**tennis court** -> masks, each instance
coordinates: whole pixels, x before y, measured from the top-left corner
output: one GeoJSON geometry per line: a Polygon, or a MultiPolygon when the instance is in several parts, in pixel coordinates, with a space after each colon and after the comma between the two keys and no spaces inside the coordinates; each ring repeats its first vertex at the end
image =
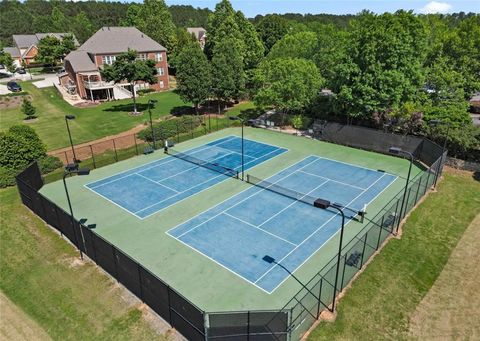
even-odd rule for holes
{"type": "MultiPolygon", "coordinates": [[[[146,218],[163,209],[213,186],[231,177],[236,177],[241,167],[241,138],[234,136],[229,136],[214,141],[182,153],[171,154],[178,157],[172,156],[160,159],[136,168],[87,184],[86,187],[102,197],[141,219],[146,218]]],[[[288,151],[286,149],[250,140],[244,139],[244,166],[246,170],[288,151]]]]}
{"type": "Polygon", "coordinates": [[[341,217],[336,210],[325,210],[314,207],[313,203],[316,198],[322,198],[349,208],[346,212],[347,224],[356,217],[352,212],[361,210],[370,203],[395,181],[396,176],[383,171],[365,168],[316,156],[309,156],[264,181],[253,178],[248,180],[255,185],[210,209],[175,227],[167,232],[172,237],[266,292],[271,293],[290,276],[286,270],[275,264],[269,264],[261,259],[268,254],[289,271],[293,272],[305,262],[331,238],[341,228],[341,217]]]}

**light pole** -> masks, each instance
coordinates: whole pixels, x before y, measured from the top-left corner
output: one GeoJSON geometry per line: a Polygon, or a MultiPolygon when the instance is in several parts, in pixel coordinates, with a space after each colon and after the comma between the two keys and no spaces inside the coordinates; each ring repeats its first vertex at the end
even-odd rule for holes
{"type": "MultiPolygon", "coordinates": [[[[75,226],[75,221],[72,207],[68,190],[67,185],[65,180],[67,175],[77,174],[80,176],[87,175],[90,173],[90,169],[86,168],[72,168],[67,166],[65,169],[63,177],[63,182],[66,195],[70,211],[72,226],[75,238],[75,241],[79,250],[81,259],[83,260],[83,255],[78,242],[75,231],[74,232],[75,226]]],[[[81,227],[79,225],[81,235],[82,237],[83,246],[85,249],[85,241],[81,227]]]]}
{"type": "MultiPolygon", "coordinates": [[[[74,120],[76,116],[72,115],[65,115],[65,120],[68,133],[73,156],[73,162],[74,164],[79,163],[79,160],[77,160],[73,144],[71,133],[69,126],[69,120],[74,120]]],[[[67,162],[68,164],[68,159],[67,162]]]]}
{"type": "Polygon", "coordinates": [[[300,281],[293,273],[280,263],[279,263],[272,257],[268,255],[266,255],[261,259],[264,261],[270,264],[272,264],[272,263],[277,265],[283,269],[293,278],[306,290],[314,297],[318,300],[320,300],[320,298],[318,297],[300,281]]]}
{"type": "Polygon", "coordinates": [[[336,204],[324,199],[318,199],[314,201],[314,206],[318,208],[325,209],[331,208],[335,209],[341,213],[342,220],[339,245],[337,259],[337,264],[334,288],[333,298],[331,312],[335,312],[335,302],[337,290],[339,271],[341,256],[342,246],[344,233],[345,221],[345,215],[340,205],[336,204]]]}
{"type": "Polygon", "coordinates": [[[233,120],[237,120],[241,122],[241,164],[242,182],[244,179],[244,119],[241,118],[237,116],[230,116],[229,119],[233,120]]]}
{"type": "Polygon", "coordinates": [[[450,128],[451,128],[451,122],[447,122],[437,119],[433,120],[430,120],[427,124],[435,126],[443,125],[447,125],[447,129],[443,145],[442,153],[439,164],[437,168],[437,173],[434,182],[434,188],[436,188],[437,183],[443,161],[444,161],[443,158],[445,154],[446,150],[446,145],[448,140],[450,128]]]}
{"type": "Polygon", "coordinates": [[[156,149],[156,144],[155,135],[153,127],[152,115],[151,110],[152,104],[154,104],[158,102],[157,100],[149,99],[148,104],[148,108],[150,124],[152,134],[153,148],[155,151],[156,149]]]}
{"type": "Polygon", "coordinates": [[[404,206],[408,188],[411,172],[412,167],[414,159],[414,157],[412,153],[404,150],[402,148],[398,147],[393,147],[393,146],[389,148],[389,152],[396,155],[407,155],[410,159],[410,161],[408,173],[405,186],[400,212],[400,218],[397,225],[396,232],[397,234],[400,223],[404,206]]]}

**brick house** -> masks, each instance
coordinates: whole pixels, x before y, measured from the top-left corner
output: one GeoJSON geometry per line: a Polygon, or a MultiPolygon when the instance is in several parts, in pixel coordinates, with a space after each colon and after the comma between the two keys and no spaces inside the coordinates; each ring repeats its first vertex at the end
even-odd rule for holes
{"type": "MultiPolygon", "coordinates": [[[[23,60],[26,65],[34,64],[38,51],[38,44],[40,40],[48,36],[52,36],[58,38],[56,39],[62,40],[64,36],[73,34],[67,33],[35,33],[37,34],[21,35],[14,35],[12,36],[15,46],[13,47],[5,47],[4,51],[10,54],[12,57],[16,66],[20,67],[23,60]]],[[[75,43],[78,45],[77,41],[74,36],[75,43]]]]}
{"type": "Polygon", "coordinates": [[[156,83],[152,84],[144,83],[136,84],[135,91],[144,88],[151,88],[158,91],[169,89],[169,82],[166,49],[161,45],[134,27],[103,27],[98,31],[76,50],[69,53],[65,58],[64,62],[65,72],[59,75],[59,83],[71,94],[76,94],[87,100],[107,100],[127,98],[132,97],[132,90],[130,84],[126,83],[116,84],[102,80],[100,70],[104,64],[113,64],[117,55],[132,49],[138,53],[138,58],[143,60],[150,59],[155,61],[158,74],[156,83]]]}

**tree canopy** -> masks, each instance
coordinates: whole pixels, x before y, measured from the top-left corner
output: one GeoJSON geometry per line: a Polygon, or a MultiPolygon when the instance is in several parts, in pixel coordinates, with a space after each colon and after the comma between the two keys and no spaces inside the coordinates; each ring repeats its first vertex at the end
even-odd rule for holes
{"type": "Polygon", "coordinates": [[[128,49],[128,51],[117,56],[116,59],[112,65],[105,64],[100,72],[103,79],[117,83],[127,81],[131,86],[133,98],[133,114],[137,113],[135,86],[138,81],[153,83],[157,81],[156,77],[157,72],[154,61],[149,59],[145,60],[141,60],[137,59],[137,51],[128,49]]]}

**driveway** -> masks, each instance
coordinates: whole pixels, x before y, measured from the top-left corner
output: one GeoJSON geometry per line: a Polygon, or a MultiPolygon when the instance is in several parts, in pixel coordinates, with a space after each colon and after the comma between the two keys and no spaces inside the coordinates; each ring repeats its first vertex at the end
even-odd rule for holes
{"type": "Polygon", "coordinates": [[[33,82],[33,86],[34,85],[38,88],[52,87],[56,83],[58,83],[58,75],[56,74],[40,74],[42,75],[37,75],[45,79],[39,81],[33,82]]]}
{"type": "Polygon", "coordinates": [[[8,87],[4,84],[0,84],[0,95],[5,95],[11,93],[11,91],[6,88],[8,87]]]}

